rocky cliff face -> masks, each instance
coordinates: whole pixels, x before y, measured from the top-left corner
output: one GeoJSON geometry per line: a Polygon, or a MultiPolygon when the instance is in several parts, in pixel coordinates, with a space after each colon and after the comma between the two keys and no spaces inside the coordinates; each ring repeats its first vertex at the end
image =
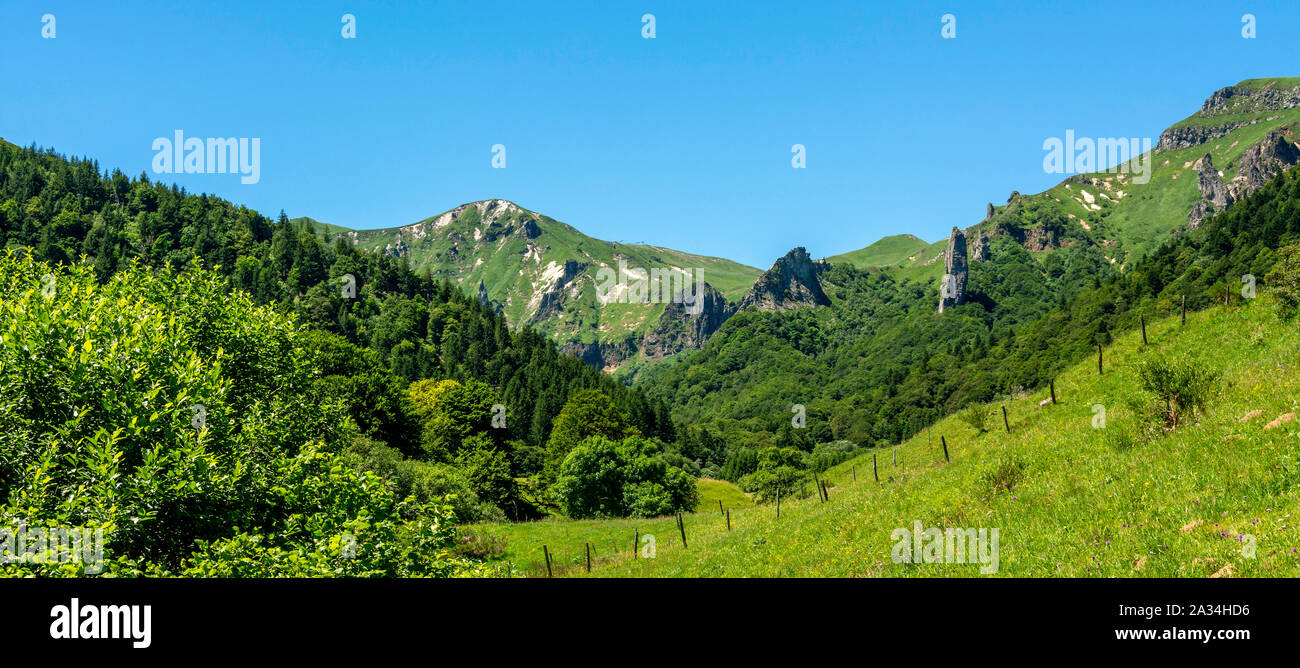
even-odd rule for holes
{"type": "Polygon", "coordinates": [[[1237,175],[1233,180],[1231,186],[1239,199],[1259,189],[1283,171],[1300,162],[1300,148],[1286,139],[1281,133],[1275,131],[1267,134],[1263,140],[1247,149],[1241,159],[1237,175]]]}
{"type": "Polygon", "coordinates": [[[684,299],[680,293],[675,294],[672,303],[667,304],[655,330],[644,335],[639,347],[641,354],[657,361],[683,350],[701,348],[706,340],[737,310],[736,304],[728,302],[722,294],[704,282],[699,295],[691,295],[692,299],[684,299]]]}
{"type": "Polygon", "coordinates": [[[574,298],[580,296],[581,286],[576,285],[577,280],[587,268],[588,264],[566,259],[563,265],[551,267],[540,277],[544,288],[532,297],[536,305],[525,324],[533,324],[550,318],[561,312],[569,292],[576,292],[574,298]]]}
{"type": "Polygon", "coordinates": [[[945,256],[945,274],[941,285],[940,300],[938,311],[942,313],[947,308],[965,303],[968,272],[968,256],[966,238],[965,234],[956,227],[952,228],[945,256]]]}
{"type": "Polygon", "coordinates": [[[760,277],[738,305],[738,310],[754,307],[762,311],[779,311],[829,305],[830,301],[824,292],[817,277],[819,263],[814,263],[803,246],[792,250],[773,264],[771,268],[760,277]]]}
{"type": "Polygon", "coordinates": [[[1188,215],[1188,222],[1191,229],[1199,226],[1203,220],[1230,207],[1233,203],[1253,193],[1279,174],[1294,165],[1300,163],[1300,149],[1279,132],[1274,131],[1267,134],[1263,140],[1247,148],[1238,164],[1238,172],[1231,182],[1224,182],[1220,172],[1213,163],[1212,158],[1208,153],[1196,163],[1195,168],[1198,172],[1198,187],[1201,197],[1188,215]]]}
{"type": "Polygon", "coordinates": [[[1260,119],[1214,122],[1217,118],[1233,114],[1256,113],[1285,110],[1300,107],[1300,86],[1270,86],[1261,87],[1249,86],[1229,86],[1215,92],[1205,101],[1196,116],[1211,122],[1183,124],[1167,129],[1161,136],[1156,148],[1160,150],[1180,150],[1200,145],[1223,136],[1237,129],[1259,122],[1260,119]]]}

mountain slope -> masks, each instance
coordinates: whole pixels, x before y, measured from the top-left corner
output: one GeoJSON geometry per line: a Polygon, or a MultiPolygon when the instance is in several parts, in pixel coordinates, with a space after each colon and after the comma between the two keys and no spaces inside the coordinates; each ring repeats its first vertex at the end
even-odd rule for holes
{"type": "Polygon", "coordinates": [[[586,236],[567,224],[499,199],[470,203],[407,226],[372,230],[330,229],[330,237],[342,236],[360,248],[406,259],[415,271],[453,280],[469,294],[478,294],[481,282],[486,299],[498,307],[514,326],[529,325],[549,335],[569,351],[584,354],[599,366],[614,366],[648,347],[643,339],[662,333],[661,321],[671,297],[662,294],[657,302],[652,295],[637,296],[632,289],[601,293],[601,269],[625,273],[625,283],[635,284],[638,279],[650,280],[652,270],[684,271],[699,278],[731,302],[739,299],[762,272],[757,269],[719,258],[701,256],[660,247],[602,241],[586,236]]]}
{"type": "MultiPolygon", "coordinates": [[[[1095,245],[1120,268],[1149,252],[1189,222],[1189,214],[1205,196],[1198,183],[1198,168],[1207,153],[1226,184],[1235,181],[1251,149],[1265,142],[1274,131],[1292,145],[1300,139],[1300,78],[1248,79],[1215,92],[1196,113],[1166,129],[1153,146],[1150,181],[1135,184],[1133,173],[1102,171],[1073,175],[1042,193],[1026,195],[1013,191],[1004,206],[986,205],[986,218],[964,229],[972,240],[973,259],[979,260],[979,250],[994,236],[1008,236],[1037,254],[1047,254],[1066,245],[1082,243],[1095,245]]],[[[886,237],[871,246],[829,258],[861,268],[886,268],[900,278],[937,281],[942,276],[944,239],[925,246],[901,243],[898,237],[886,237]],[[888,251],[897,246],[909,252],[903,257],[888,251]]]]}

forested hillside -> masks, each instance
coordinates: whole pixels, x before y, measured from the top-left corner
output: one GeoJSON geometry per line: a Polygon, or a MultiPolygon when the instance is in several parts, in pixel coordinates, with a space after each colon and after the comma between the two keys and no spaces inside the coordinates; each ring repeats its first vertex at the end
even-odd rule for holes
{"type": "Polygon", "coordinates": [[[296,338],[296,346],[313,358],[312,392],[340,402],[360,432],[348,446],[359,467],[385,471],[403,492],[457,493],[460,519],[535,515],[550,504],[548,491],[518,484],[542,471],[553,422],[573,394],[588,389],[603,395],[638,434],[672,442],[675,434],[666,409],[571,356],[561,354],[549,339],[526,327],[513,330],[491,307],[465,295],[454,283],[413,273],[404,260],[358,249],[345,241],[325,242],[310,224],[292,224],[283,213],[274,222],[257,212],[208,195],[197,195],[141,177],[132,179],[118,171],[103,174],[95,161],[65,158],[51,151],[0,143],[0,232],[7,250],[34,261],[66,266],[85,266],[101,284],[134,265],[136,276],[168,266],[184,271],[212,271],[222,277],[231,295],[240,293],[312,330],[296,338]]]}

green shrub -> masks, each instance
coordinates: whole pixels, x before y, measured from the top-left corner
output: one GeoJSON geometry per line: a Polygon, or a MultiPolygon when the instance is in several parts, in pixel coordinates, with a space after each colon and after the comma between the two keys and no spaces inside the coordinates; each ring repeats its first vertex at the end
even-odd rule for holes
{"type": "Polygon", "coordinates": [[[613,517],[653,517],[680,511],[692,511],[698,503],[698,491],[694,479],[679,468],[667,463],[657,442],[634,435],[616,443],[602,436],[591,436],[571,450],[561,466],[555,488],[556,496],[565,514],[574,518],[613,517]]]}
{"type": "Polygon", "coordinates": [[[972,404],[958,413],[959,418],[977,431],[977,434],[982,434],[988,431],[988,416],[984,407],[979,404],[972,404]]]}
{"type": "Polygon", "coordinates": [[[1278,248],[1277,259],[1264,281],[1274,296],[1279,315],[1284,320],[1291,320],[1300,309],[1300,243],[1278,248]]]}
{"type": "Polygon", "coordinates": [[[1185,361],[1153,359],[1144,362],[1139,366],[1138,375],[1143,390],[1154,396],[1154,405],[1152,412],[1159,417],[1166,429],[1174,429],[1188,416],[1199,410],[1203,412],[1216,387],[1221,373],[1199,364],[1185,361]]]}
{"type": "MultiPolygon", "coordinates": [[[[98,527],[104,530],[106,569],[112,575],[298,576],[361,575],[446,575],[470,571],[469,564],[450,555],[454,537],[450,508],[433,499],[426,505],[397,499],[380,476],[355,470],[342,456],[343,445],[356,429],[338,401],[314,393],[315,359],[298,342],[303,331],[292,318],[253,304],[245,294],[229,292],[223,278],[193,265],[186,270],[127,268],[100,285],[88,264],[59,269],[4,252],[0,257],[0,463],[0,525],[98,527]]],[[[5,570],[18,574],[83,575],[84,564],[10,564],[5,570]]]]}

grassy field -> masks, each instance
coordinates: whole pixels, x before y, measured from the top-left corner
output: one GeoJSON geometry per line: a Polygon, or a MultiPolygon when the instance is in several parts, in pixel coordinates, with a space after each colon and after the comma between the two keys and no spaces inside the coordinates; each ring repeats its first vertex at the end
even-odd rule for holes
{"type": "Polygon", "coordinates": [[[697,487],[700,493],[700,499],[695,510],[702,512],[717,511],[720,501],[723,509],[735,509],[752,507],[754,503],[747,494],[734,484],[727,481],[702,478],[697,481],[697,487]]]}
{"type": "MultiPolygon", "coordinates": [[[[873,577],[980,577],[979,564],[894,564],[892,532],[920,520],[924,527],[999,529],[998,576],[1134,577],[1300,576],[1300,538],[1292,524],[1300,518],[1300,421],[1267,426],[1297,409],[1300,376],[1294,371],[1300,340],[1296,327],[1279,322],[1265,296],[1249,302],[1190,314],[1185,328],[1176,316],[1148,322],[1149,346],[1134,331],[1105,351],[1105,373],[1098,375],[1095,359],[1084,361],[1056,380],[1057,405],[1039,406],[1047,391],[986,406],[989,431],[981,434],[957,417],[946,418],[904,444],[877,451],[880,483],[873,482],[871,453],[829,470],[829,503],[816,498],[783,502],[779,520],[771,504],[732,512],[730,532],[714,507],[685,517],[689,547],[683,548],[674,519],[573,522],[563,521],[475,528],[506,539],[506,559],[541,565],[541,544],[559,552],[562,565],[578,566],[585,542],[596,543],[600,556],[592,575],[618,577],[873,577]],[[1156,356],[1194,361],[1223,372],[1205,415],[1152,442],[1132,441],[1133,404],[1143,398],[1136,366],[1156,356]],[[990,473],[1009,460],[1023,464],[1021,478],[999,492],[989,481],[990,473]],[[633,532],[639,530],[657,537],[656,557],[632,559],[633,532]],[[1097,404],[1106,406],[1106,427],[1094,428],[1097,404]],[[1008,410],[1011,433],[1003,432],[1000,407],[1008,410]],[[951,462],[945,463],[940,438],[946,439],[951,462]]],[[[584,575],[585,563],[565,573],[584,575]]]]}
{"type": "Polygon", "coordinates": [[[899,234],[885,237],[864,248],[827,258],[830,263],[846,263],[860,269],[892,266],[903,262],[911,257],[929,249],[930,243],[910,234],[899,234]]]}

